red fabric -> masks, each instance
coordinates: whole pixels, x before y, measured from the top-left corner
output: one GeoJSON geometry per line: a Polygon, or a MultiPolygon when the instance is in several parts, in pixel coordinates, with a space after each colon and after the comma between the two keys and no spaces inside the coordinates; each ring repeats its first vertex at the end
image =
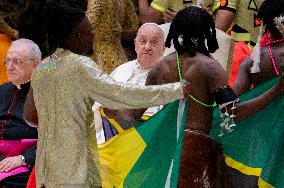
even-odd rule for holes
{"type": "Polygon", "coordinates": [[[241,41],[242,42],[235,42],[234,52],[232,60],[232,66],[231,64],[230,74],[228,79],[228,83],[232,88],[234,85],[235,81],[237,78],[238,74],[238,70],[242,62],[246,57],[250,56],[251,52],[251,50],[250,50],[245,42],[241,41]]]}
{"type": "Polygon", "coordinates": [[[26,188],[36,188],[36,180],[35,173],[35,169],[34,167],[30,175],[26,188]]]}
{"type": "Polygon", "coordinates": [[[270,39],[267,33],[266,32],[262,38],[260,45],[260,47],[263,47],[267,45],[270,41],[270,39]]]}
{"type": "Polygon", "coordinates": [[[264,47],[270,44],[272,44],[282,42],[284,41],[284,38],[276,39],[277,40],[272,40],[270,39],[268,34],[266,32],[262,39],[260,45],[260,47],[264,47]]]}
{"type": "Polygon", "coordinates": [[[36,145],[37,141],[37,139],[22,139],[20,140],[0,140],[0,150],[1,156],[2,154],[5,158],[7,157],[11,157],[16,156],[20,154],[24,151],[33,146],[36,145]]]}

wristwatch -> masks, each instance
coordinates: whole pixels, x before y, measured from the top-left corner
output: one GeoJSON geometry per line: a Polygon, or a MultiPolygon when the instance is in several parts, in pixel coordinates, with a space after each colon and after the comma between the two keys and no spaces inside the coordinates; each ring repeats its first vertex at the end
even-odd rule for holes
{"type": "Polygon", "coordinates": [[[21,156],[20,154],[22,163],[23,166],[27,165],[25,158],[22,154],[21,156]]]}

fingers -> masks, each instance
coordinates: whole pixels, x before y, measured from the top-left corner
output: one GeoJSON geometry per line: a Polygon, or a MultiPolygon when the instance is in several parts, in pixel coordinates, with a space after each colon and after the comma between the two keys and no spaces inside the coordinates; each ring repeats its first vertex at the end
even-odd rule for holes
{"type": "Polygon", "coordinates": [[[13,165],[14,167],[13,162],[12,164],[9,160],[5,159],[1,161],[0,168],[0,172],[7,172],[11,170],[12,168],[13,170],[13,165]]]}
{"type": "Polygon", "coordinates": [[[104,113],[108,116],[108,117],[113,119],[117,117],[118,113],[118,111],[117,110],[113,110],[108,108],[103,108],[104,113]]]}
{"type": "Polygon", "coordinates": [[[22,166],[22,164],[21,157],[17,156],[13,157],[9,157],[4,159],[0,162],[0,172],[8,172],[18,167],[22,166]]]}
{"type": "Polygon", "coordinates": [[[8,164],[3,168],[3,172],[8,172],[14,169],[15,167],[15,165],[13,164],[8,164]]]}
{"type": "Polygon", "coordinates": [[[166,14],[172,17],[175,17],[177,13],[176,11],[169,9],[167,9],[164,14],[166,14]]]}
{"type": "Polygon", "coordinates": [[[191,90],[190,83],[187,82],[184,86],[183,84],[183,89],[184,97],[189,96],[191,92],[191,90]]]}

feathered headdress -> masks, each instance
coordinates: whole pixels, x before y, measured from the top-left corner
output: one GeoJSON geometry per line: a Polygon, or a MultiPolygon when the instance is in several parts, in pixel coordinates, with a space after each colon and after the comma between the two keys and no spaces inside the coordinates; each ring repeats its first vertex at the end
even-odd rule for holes
{"type": "Polygon", "coordinates": [[[212,1],[210,0],[197,0],[196,5],[197,6],[206,10],[209,11],[208,9],[210,9],[208,8],[212,6],[212,1]]]}
{"type": "Polygon", "coordinates": [[[276,27],[279,31],[281,34],[283,38],[284,36],[284,15],[283,14],[278,17],[276,17],[272,20],[274,20],[274,23],[276,27]]]}
{"type": "Polygon", "coordinates": [[[252,56],[250,56],[253,61],[253,65],[251,69],[251,73],[256,73],[260,72],[259,63],[260,65],[260,43],[263,36],[265,29],[265,25],[264,27],[263,22],[260,27],[260,29],[257,43],[253,50],[252,54],[250,55],[252,56]]]}

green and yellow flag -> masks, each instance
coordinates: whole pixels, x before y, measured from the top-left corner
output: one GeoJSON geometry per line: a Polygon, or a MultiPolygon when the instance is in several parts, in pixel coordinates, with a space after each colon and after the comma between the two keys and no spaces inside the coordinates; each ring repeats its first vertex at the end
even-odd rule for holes
{"type": "Polygon", "coordinates": [[[183,137],[183,133],[186,117],[182,115],[187,111],[187,107],[185,107],[185,102],[181,100],[182,101],[176,101],[165,106],[163,109],[150,119],[134,128],[124,131],[117,126],[117,124],[114,120],[110,120],[111,124],[118,128],[119,134],[114,137],[103,144],[99,146],[101,168],[101,172],[103,187],[165,187],[166,183],[170,187],[176,187],[178,174],[179,156],[180,156],[183,137]]]}
{"type": "MultiPolygon", "coordinates": [[[[228,133],[221,137],[218,136],[220,129],[219,125],[221,121],[219,109],[215,109],[214,114],[214,121],[211,135],[214,139],[223,144],[227,165],[237,170],[242,174],[232,176],[233,182],[237,183],[243,181],[244,186],[249,181],[256,178],[256,183],[258,187],[269,188],[275,187],[280,188],[284,188],[284,107],[284,97],[280,96],[261,111],[236,124],[238,125],[233,132],[228,133]]],[[[269,89],[274,85],[278,83],[279,79],[278,77],[240,96],[241,101],[246,101],[260,95],[269,89]]]]}
{"type": "MultiPolygon", "coordinates": [[[[158,113],[147,121],[127,131],[123,131],[115,121],[110,119],[110,123],[115,126],[120,133],[103,144],[99,146],[101,169],[101,174],[103,187],[129,187],[133,188],[140,187],[146,188],[173,187],[177,187],[179,168],[179,163],[183,141],[183,136],[184,128],[188,107],[183,100],[168,104],[158,113]]],[[[284,106],[284,97],[279,97],[262,111],[238,123],[234,131],[219,137],[221,118],[219,109],[214,109],[214,119],[211,134],[212,138],[223,144],[226,157],[226,163],[233,170],[239,172],[232,175],[233,182],[235,187],[251,185],[266,188],[275,187],[284,188],[284,115],[282,115],[282,110],[284,106]]],[[[274,79],[244,94],[240,97],[241,101],[246,101],[259,95],[273,86],[280,79],[274,79]]]]}

